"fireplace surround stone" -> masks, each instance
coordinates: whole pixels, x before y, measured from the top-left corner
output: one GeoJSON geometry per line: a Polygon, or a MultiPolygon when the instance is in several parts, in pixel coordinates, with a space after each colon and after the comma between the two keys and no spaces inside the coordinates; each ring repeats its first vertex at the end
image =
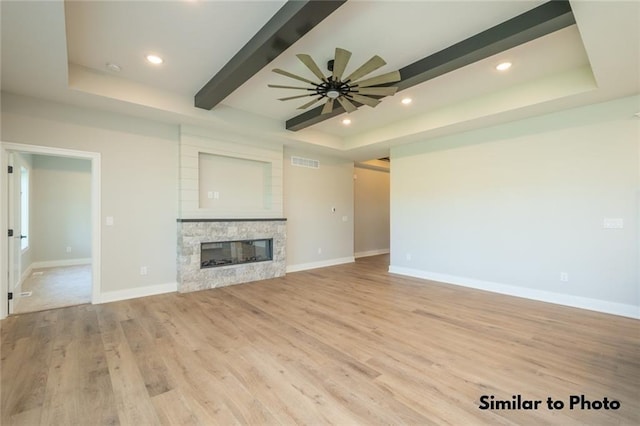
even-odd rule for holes
{"type": "Polygon", "coordinates": [[[274,219],[178,219],[178,278],[178,292],[187,292],[207,289],[284,276],[286,271],[286,219],[278,218],[274,219]],[[227,241],[250,240],[255,239],[272,239],[272,250],[273,260],[254,263],[237,264],[212,268],[201,268],[201,247],[203,243],[211,243],[227,241]]]}

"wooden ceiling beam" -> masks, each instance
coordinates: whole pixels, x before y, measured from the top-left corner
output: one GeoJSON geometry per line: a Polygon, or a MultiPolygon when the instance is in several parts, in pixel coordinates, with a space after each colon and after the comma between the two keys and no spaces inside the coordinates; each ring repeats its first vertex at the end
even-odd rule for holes
{"type": "Polygon", "coordinates": [[[196,107],[209,110],[214,107],[279,55],[347,1],[345,0],[290,0],[281,7],[276,13],[236,55],[207,83],[201,88],[195,96],[194,102],[196,107]]]}
{"type": "MultiPolygon", "coordinates": [[[[402,78],[400,82],[388,84],[386,86],[396,86],[400,91],[427,81],[434,78],[509,49],[575,24],[575,19],[568,0],[552,0],[535,8],[462,41],[417,61],[399,70],[402,78]]],[[[301,114],[286,121],[286,129],[293,131],[300,130],[341,114],[345,112],[343,107],[336,104],[332,112],[328,114],[321,114],[322,107],[318,107],[301,114]]],[[[356,102],[352,102],[358,107],[362,105],[356,102]]]]}

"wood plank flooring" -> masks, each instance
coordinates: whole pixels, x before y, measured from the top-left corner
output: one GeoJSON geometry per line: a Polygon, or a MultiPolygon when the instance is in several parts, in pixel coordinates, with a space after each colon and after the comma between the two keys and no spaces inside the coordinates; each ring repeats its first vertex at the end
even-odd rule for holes
{"type": "Polygon", "coordinates": [[[101,305],[86,305],[13,316],[1,322],[1,425],[156,425],[309,424],[313,425],[444,424],[563,424],[640,424],[640,321],[387,274],[388,256],[376,256],[352,264],[289,274],[278,279],[187,294],[170,294],[101,305]],[[480,409],[482,396],[511,402],[513,395],[542,402],[537,410],[480,409]],[[592,401],[591,410],[568,406],[571,394],[592,401]],[[620,402],[618,410],[593,409],[605,397],[620,402]],[[548,397],[565,403],[564,409],[548,410],[548,397]]]}

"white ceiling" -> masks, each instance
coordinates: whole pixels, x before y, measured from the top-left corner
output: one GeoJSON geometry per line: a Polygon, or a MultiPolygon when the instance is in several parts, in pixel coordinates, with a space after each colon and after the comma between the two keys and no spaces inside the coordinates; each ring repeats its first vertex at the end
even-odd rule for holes
{"type": "Polygon", "coordinates": [[[187,96],[192,96],[240,50],[266,22],[286,1],[281,0],[252,2],[237,1],[213,2],[183,1],[66,1],[65,8],[68,57],[69,62],[103,72],[108,61],[122,67],[120,77],[187,96]],[[167,60],[161,67],[151,68],[144,59],[146,53],[156,53],[167,60]]]}
{"type": "Polygon", "coordinates": [[[348,1],[210,112],[193,107],[193,95],[275,14],[285,1],[48,1],[2,1],[2,91],[131,114],[172,123],[213,127],[324,149],[359,161],[386,155],[391,145],[477,128],[511,120],[638,93],[640,89],[640,2],[571,2],[577,24],[431,80],[384,99],[376,109],[364,106],[350,115],[352,125],[341,125],[342,115],[297,132],[284,131],[284,121],[301,113],[297,108],[306,100],[280,101],[276,98],[300,94],[292,90],[267,88],[268,83],[298,85],[296,81],[270,72],[273,67],[314,78],[294,54],[309,53],[322,68],[337,46],[354,52],[346,73],[376,54],[387,60],[387,65],[372,75],[398,69],[537,6],[544,1],[348,1]],[[160,67],[144,62],[146,53],[157,53],[166,60],[160,67]],[[495,70],[495,65],[504,59],[513,62],[513,68],[504,74],[495,70]],[[114,63],[122,67],[119,73],[110,72],[104,65],[114,63]],[[410,107],[399,103],[405,95],[414,98],[410,107]]]}

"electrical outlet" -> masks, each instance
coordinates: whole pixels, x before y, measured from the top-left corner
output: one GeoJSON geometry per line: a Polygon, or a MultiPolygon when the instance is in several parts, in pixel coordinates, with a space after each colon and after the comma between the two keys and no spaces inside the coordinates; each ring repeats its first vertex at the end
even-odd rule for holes
{"type": "Polygon", "coordinates": [[[411,253],[406,253],[406,259],[407,261],[411,261],[412,260],[412,256],[411,253]]]}
{"type": "Polygon", "coordinates": [[[568,282],[569,280],[569,276],[567,272],[561,272],[560,275],[560,281],[563,282],[568,282]]]}
{"type": "Polygon", "coordinates": [[[140,275],[143,276],[147,275],[148,274],[148,270],[147,266],[144,266],[140,267],[140,275]]]}
{"type": "Polygon", "coordinates": [[[318,250],[318,254],[322,254],[322,248],[318,248],[317,252],[318,250]]]}
{"type": "Polygon", "coordinates": [[[73,252],[72,251],[72,247],[68,246],[66,248],[66,252],[69,253],[73,252]]]}

